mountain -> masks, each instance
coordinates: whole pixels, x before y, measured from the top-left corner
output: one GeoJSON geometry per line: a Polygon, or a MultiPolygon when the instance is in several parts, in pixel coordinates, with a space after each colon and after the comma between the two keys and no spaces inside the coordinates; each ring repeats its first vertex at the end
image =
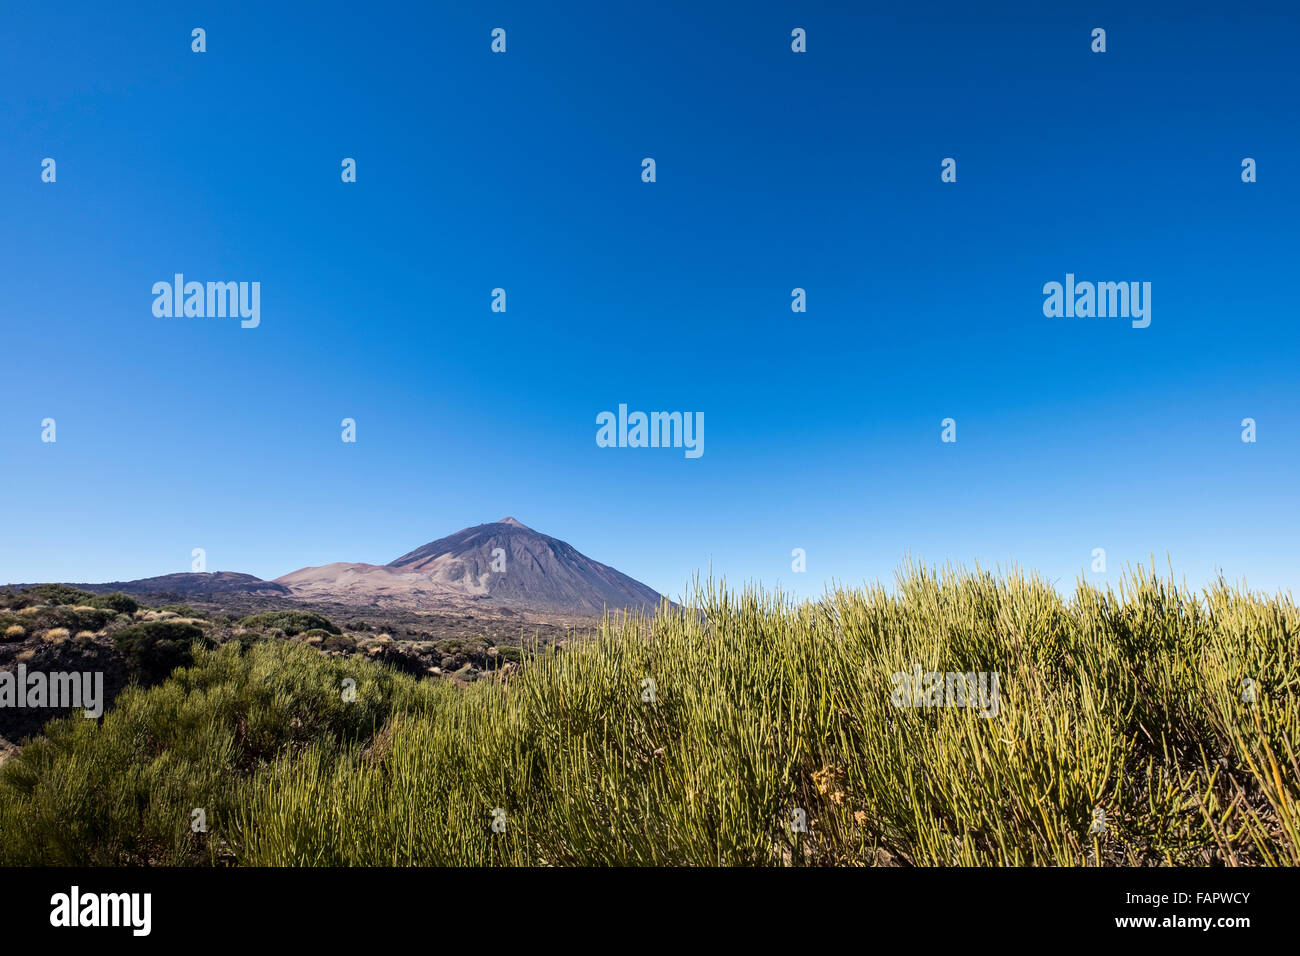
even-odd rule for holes
{"type": "Polygon", "coordinates": [[[468,528],[424,545],[384,565],[341,562],[299,569],[272,581],[236,572],[178,573],[130,581],[74,585],[95,594],[121,591],[137,597],[177,603],[206,602],[246,610],[303,602],[419,612],[445,612],[453,617],[480,614],[530,617],[538,621],[594,618],[607,610],[656,609],[662,597],[653,589],[584,555],[565,542],[530,529],[510,516],[495,522],[468,528]]]}
{"type": "Polygon", "coordinates": [[[218,601],[224,598],[235,596],[286,598],[292,595],[287,587],[246,574],[233,572],[206,572],[202,573],[177,573],[130,581],[95,584],[76,584],[75,587],[94,593],[108,593],[119,591],[135,596],[182,600],[218,601]]]}
{"type": "Polygon", "coordinates": [[[470,527],[424,545],[384,565],[342,562],[300,569],[274,580],[299,599],[350,604],[394,605],[420,609],[468,607],[595,616],[607,609],[655,608],[661,599],[656,591],[610,567],[590,559],[565,542],[530,529],[511,516],[492,523],[470,527]]]}

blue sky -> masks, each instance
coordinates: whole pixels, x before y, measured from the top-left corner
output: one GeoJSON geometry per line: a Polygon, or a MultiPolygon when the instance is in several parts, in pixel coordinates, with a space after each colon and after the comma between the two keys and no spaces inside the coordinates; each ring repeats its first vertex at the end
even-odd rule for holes
{"type": "Polygon", "coordinates": [[[1103,546],[1113,581],[1125,563],[1155,561],[1197,586],[1219,569],[1260,589],[1294,589],[1298,579],[1297,201],[1300,185],[1294,11],[1257,5],[1007,4],[855,5],[513,4],[427,6],[137,3],[129,15],[88,3],[10,7],[0,44],[0,266],[5,356],[0,384],[0,581],[123,579],[188,570],[192,547],[206,548],[209,568],[274,576],[338,559],[382,563],[452,530],[510,515],[674,596],[697,569],[816,595],[828,581],[888,580],[903,558],[1032,567],[1067,589],[1103,546]],[[194,280],[261,282],[261,323],[153,316],[151,286],[180,272],[194,280]],[[1042,286],[1070,272],[1082,280],[1152,282],[1152,321],[1044,318],[1042,286]],[[705,451],[597,448],[595,416],[618,407],[704,412],[705,451]],[[1242,158],[1258,160],[1258,183],[1241,183],[1242,158]],[[957,159],[958,182],[940,183],[942,158],[957,159]],[[357,159],[357,183],[340,182],[342,157],[357,159]],[[492,28],[507,29],[507,53],[489,51],[492,28]],[[790,51],[792,28],[807,29],[808,53],[790,51]],[[1107,53],[1090,52],[1092,28],[1107,29],[1107,53]],[[492,288],[507,289],[507,313],[490,312],[492,288]],[[191,28],[207,30],[207,53],[191,53],[191,28]],[[808,312],[791,313],[792,288],[807,289],[808,312]],[[342,418],[357,420],[357,443],[340,441],[342,418]],[[57,160],[57,182],[40,182],[42,158],[57,160]],[[807,550],[807,573],[791,573],[793,547],[807,550]],[[1241,442],[1242,418],[1257,420],[1258,442],[1241,442]],[[57,420],[57,443],[40,442],[43,418],[57,420]],[[945,417],[957,420],[957,443],[939,441],[945,417]],[[640,181],[645,156],[657,160],[657,183],[640,181]]]}

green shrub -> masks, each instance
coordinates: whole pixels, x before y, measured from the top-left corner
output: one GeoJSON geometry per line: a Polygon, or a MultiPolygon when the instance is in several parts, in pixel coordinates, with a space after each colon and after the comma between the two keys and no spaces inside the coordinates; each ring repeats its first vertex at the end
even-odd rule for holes
{"type": "Polygon", "coordinates": [[[156,610],[174,613],[179,617],[194,618],[205,618],[208,616],[205,612],[198,611],[188,605],[182,604],[164,605],[156,610]]]}
{"type": "Polygon", "coordinates": [[[43,603],[53,605],[92,605],[96,597],[93,593],[78,589],[65,584],[46,584],[27,589],[22,593],[35,599],[35,603],[43,603]]]}
{"type": "Polygon", "coordinates": [[[109,608],[92,607],[80,607],[65,609],[71,619],[67,624],[75,630],[98,630],[117,617],[117,612],[109,608]]]}
{"type": "Polygon", "coordinates": [[[239,622],[240,626],[270,630],[280,630],[287,636],[295,636],[309,630],[319,629],[335,635],[341,633],[340,629],[326,618],[312,611],[284,611],[265,612],[249,616],[239,622]]]}
{"type": "Polygon", "coordinates": [[[201,646],[212,646],[202,629],[195,625],[178,621],[162,620],[131,626],[113,634],[115,648],[125,657],[129,677],[143,686],[149,686],[163,680],[176,668],[188,666],[192,661],[192,646],[197,643],[201,646]]]}
{"type": "Polygon", "coordinates": [[[236,645],[241,649],[241,653],[256,645],[268,642],[268,637],[264,634],[257,631],[240,631],[231,635],[226,642],[232,644],[236,645]]]}
{"type": "Polygon", "coordinates": [[[109,609],[117,613],[132,615],[139,609],[140,605],[135,599],[119,591],[104,595],[97,595],[91,598],[86,603],[93,607],[109,609]]]}
{"type": "Polygon", "coordinates": [[[357,646],[357,642],[355,638],[349,635],[343,634],[337,635],[327,635],[322,646],[325,651],[339,651],[347,653],[355,652],[357,646]]]}
{"type": "Polygon", "coordinates": [[[290,760],[307,749],[329,755],[360,750],[396,711],[428,711],[434,698],[446,696],[449,689],[402,678],[372,664],[325,657],[308,647],[269,641],[242,653],[237,645],[198,651],[194,664],[153,689],[127,688],[100,723],[78,716],[50,722],[44,735],[0,767],[0,865],[192,865],[229,860],[221,842],[235,832],[241,800],[260,770],[274,775],[281,759],[290,760]],[[191,809],[204,807],[211,829],[207,835],[190,832],[191,809]],[[340,689],[347,676],[357,680],[355,702],[344,702],[340,689]]]}

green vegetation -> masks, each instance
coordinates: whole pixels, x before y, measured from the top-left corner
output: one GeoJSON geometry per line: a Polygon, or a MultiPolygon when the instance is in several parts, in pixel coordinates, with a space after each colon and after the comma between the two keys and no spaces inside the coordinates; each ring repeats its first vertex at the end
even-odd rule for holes
{"type": "Polygon", "coordinates": [[[447,671],[454,671],[469,664],[480,669],[488,666],[488,650],[493,644],[489,638],[482,636],[470,639],[452,638],[437,641],[432,647],[440,659],[440,666],[447,671]]]}
{"type": "Polygon", "coordinates": [[[209,615],[184,604],[163,605],[157,609],[160,612],[170,612],[180,617],[191,618],[205,618],[209,615]]]}
{"type": "Polygon", "coordinates": [[[343,653],[351,653],[356,651],[357,647],[357,641],[355,637],[340,634],[338,635],[329,635],[323,639],[322,649],[326,651],[337,651],[343,653]]]}
{"type": "Polygon", "coordinates": [[[316,613],[304,611],[274,611],[251,615],[238,622],[243,627],[282,631],[287,636],[294,636],[310,630],[319,629],[332,634],[340,634],[341,630],[326,618],[316,613]]]}
{"type": "Polygon", "coordinates": [[[88,605],[96,598],[95,594],[64,584],[45,584],[25,589],[21,594],[27,604],[72,605],[88,605]]]}
{"type": "Polygon", "coordinates": [[[17,610],[27,607],[42,605],[59,606],[77,606],[104,609],[116,613],[133,614],[140,606],[135,600],[121,592],[115,592],[105,595],[94,594],[65,584],[44,584],[23,589],[16,593],[7,588],[0,595],[0,607],[17,610]]]}
{"type": "Polygon", "coordinates": [[[469,685],[415,679],[359,658],[332,657],[304,644],[280,641],[196,651],[194,663],[156,688],[126,690],[101,722],[65,718],[0,768],[0,864],[225,863],[252,865],[886,864],[919,865],[1300,864],[1300,614],[1290,597],[1262,599],[1221,583],[1196,595],[1141,571],[1112,591],[1080,585],[1068,599],[1033,577],[906,570],[895,589],[840,590],[818,602],[794,603],[772,595],[705,589],[691,609],[607,622],[596,638],[531,655],[513,676],[469,685]],[[1001,692],[995,718],[964,707],[896,707],[892,675],[921,671],[997,673],[1001,692]],[[191,810],[205,808],[210,832],[190,833],[191,810]],[[1089,836],[1097,807],[1105,810],[1106,832],[1089,836]],[[497,808],[507,812],[505,833],[490,829],[497,808]],[[356,702],[344,701],[345,679],[355,679],[356,702]]]}
{"type": "Polygon", "coordinates": [[[106,595],[97,595],[90,598],[89,605],[94,607],[108,609],[122,614],[132,615],[141,607],[136,600],[121,592],[113,592],[106,595]]]}
{"type": "Polygon", "coordinates": [[[163,680],[176,668],[189,666],[193,659],[193,646],[211,646],[203,630],[196,625],[176,620],[158,620],[125,628],[115,633],[113,637],[115,647],[125,660],[130,677],[138,683],[147,686],[163,680]]]}
{"type": "Polygon", "coordinates": [[[119,592],[106,595],[97,595],[63,584],[47,584],[29,588],[16,592],[10,589],[0,590],[0,631],[17,626],[30,631],[62,627],[74,631],[99,630],[120,617],[125,622],[139,607],[138,602],[119,592]]]}
{"type": "Polygon", "coordinates": [[[230,854],[221,838],[254,771],[310,747],[318,754],[333,754],[343,742],[370,739],[395,707],[411,707],[415,700],[439,693],[432,683],[417,686],[369,666],[354,703],[345,703],[337,688],[358,670],[339,659],[326,658],[305,646],[282,643],[261,643],[245,654],[237,642],[215,650],[199,650],[196,667],[179,671],[163,685],[146,690],[134,686],[124,691],[102,723],[75,716],[50,722],[45,739],[37,739],[0,769],[0,861],[8,863],[111,865],[199,864],[218,861],[230,854]],[[191,811],[203,807],[213,828],[206,834],[191,833],[191,811]]]}

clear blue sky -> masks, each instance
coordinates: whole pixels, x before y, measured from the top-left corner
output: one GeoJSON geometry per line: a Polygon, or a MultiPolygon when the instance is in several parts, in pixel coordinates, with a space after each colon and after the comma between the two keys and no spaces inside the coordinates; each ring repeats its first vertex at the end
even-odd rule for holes
{"type": "Polygon", "coordinates": [[[1020,563],[1067,587],[1104,546],[1111,572],[1154,554],[1196,586],[1221,569],[1259,589],[1295,588],[1298,580],[1300,158],[1294,5],[1112,4],[600,4],[131,4],[7,5],[0,41],[0,267],[5,362],[0,380],[0,581],[120,579],[189,570],[191,548],[206,548],[209,568],[271,576],[334,560],[383,562],[455,529],[510,515],[675,596],[697,568],[816,595],[827,581],[887,580],[907,552],[928,562],[1020,563]],[[189,279],[261,281],[261,322],[153,317],[151,285],[180,271],[189,279]],[[1042,285],[1065,277],[1152,282],[1152,323],[1044,317],[1042,285]],[[597,448],[595,416],[618,407],[705,412],[705,451],[597,448]],[[507,54],[489,52],[491,28],[507,29],[507,54]],[[958,159],[958,183],[940,183],[942,158],[958,159]],[[342,157],[358,160],[358,183],[340,182],[342,157]],[[792,288],[808,289],[808,313],[790,312],[792,288]],[[942,418],[957,419],[958,443],[940,443],[942,418]],[[808,53],[790,52],[792,28],[807,29],[808,53]],[[1258,183],[1241,183],[1242,158],[1258,160],[1258,183]],[[357,419],[358,443],[340,442],[342,418],[357,419]],[[191,53],[191,28],[207,29],[207,53],[191,53]],[[489,311],[492,288],[507,289],[508,312],[489,311]],[[807,549],[807,573],[791,573],[791,548],[807,549]],[[1106,54],[1090,52],[1091,29],[1108,30],[1106,54]],[[1258,443],[1240,441],[1242,418],[1258,421],[1258,443]],[[39,181],[45,156],[57,159],[57,183],[39,181]],[[44,417],[57,419],[57,443],[40,442],[44,417]],[[657,183],[640,181],[645,156],[657,159],[657,183]]]}

